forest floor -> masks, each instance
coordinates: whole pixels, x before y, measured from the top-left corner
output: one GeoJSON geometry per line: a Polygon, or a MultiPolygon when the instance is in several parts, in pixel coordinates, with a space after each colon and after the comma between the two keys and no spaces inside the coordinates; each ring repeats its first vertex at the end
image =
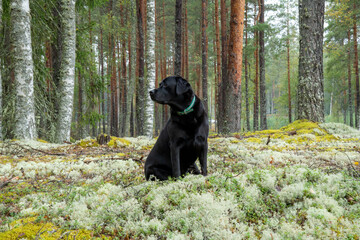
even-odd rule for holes
{"type": "Polygon", "coordinates": [[[27,142],[15,141],[4,141],[0,145],[0,239],[360,239],[360,132],[345,125],[332,123],[321,124],[305,121],[297,121],[281,129],[245,133],[224,137],[213,135],[209,136],[208,177],[189,175],[177,181],[146,182],[143,173],[144,161],[156,140],[145,138],[112,138],[106,145],[99,145],[95,139],[84,139],[73,144],[59,145],[38,141],[27,142]]]}

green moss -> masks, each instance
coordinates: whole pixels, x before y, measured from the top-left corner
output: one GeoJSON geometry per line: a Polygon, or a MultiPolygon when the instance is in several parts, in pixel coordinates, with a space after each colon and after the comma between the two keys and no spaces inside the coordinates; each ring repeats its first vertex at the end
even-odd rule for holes
{"type": "MultiPolygon", "coordinates": [[[[14,221],[10,224],[11,230],[4,232],[0,232],[0,239],[6,239],[10,240],[15,239],[46,239],[50,240],[55,239],[94,239],[93,233],[90,231],[82,229],[78,230],[73,230],[61,229],[50,222],[42,221],[37,221],[37,217],[30,217],[22,219],[14,221]]],[[[100,239],[108,239],[101,235],[100,239]]]]}
{"type": "Polygon", "coordinates": [[[78,142],[77,145],[85,148],[86,147],[99,147],[99,145],[97,141],[95,140],[97,139],[91,139],[87,138],[89,139],[83,139],[78,142]]]}
{"type": "Polygon", "coordinates": [[[121,147],[125,147],[130,145],[130,141],[129,141],[125,139],[112,136],[111,137],[111,138],[107,145],[110,147],[115,147],[113,148],[121,147]]]}

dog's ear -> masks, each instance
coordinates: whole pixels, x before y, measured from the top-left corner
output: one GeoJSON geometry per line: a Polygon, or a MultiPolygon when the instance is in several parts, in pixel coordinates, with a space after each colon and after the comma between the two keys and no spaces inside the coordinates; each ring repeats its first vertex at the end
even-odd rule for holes
{"type": "Polygon", "coordinates": [[[177,80],[176,89],[176,93],[177,95],[181,95],[189,91],[190,89],[191,91],[191,87],[190,85],[186,80],[181,77],[177,77],[176,80],[177,80]]]}

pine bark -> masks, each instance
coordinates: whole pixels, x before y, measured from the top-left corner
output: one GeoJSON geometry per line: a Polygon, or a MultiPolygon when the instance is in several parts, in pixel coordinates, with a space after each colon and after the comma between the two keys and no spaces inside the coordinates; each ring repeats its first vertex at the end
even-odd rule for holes
{"type": "MultiPolygon", "coordinates": [[[[348,54],[348,91],[348,101],[349,119],[349,123],[352,128],[354,126],[353,119],[353,106],[352,95],[352,91],[351,80],[352,82],[351,75],[351,54],[350,47],[349,45],[348,54]]],[[[348,34],[348,43],[352,42],[351,41],[351,34],[349,29],[348,34]]]]}
{"type": "Polygon", "coordinates": [[[137,33],[138,38],[137,45],[137,67],[136,102],[136,129],[135,127],[136,132],[136,136],[140,136],[145,135],[146,131],[146,125],[145,127],[146,117],[146,98],[147,94],[145,92],[144,66],[144,27],[143,18],[144,14],[143,1],[145,0],[136,0],[137,6],[137,27],[138,35],[137,33]]]}
{"type": "MultiPolygon", "coordinates": [[[[0,140],[4,139],[3,138],[2,129],[3,131],[2,124],[2,118],[3,120],[2,111],[2,92],[3,94],[2,89],[2,79],[1,75],[2,75],[1,69],[2,65],[1,67],[1,61],[0,63],[0,140]]],[[[2,4],[2,0],[0,0],[0,29],[2,29],[2,17],[3,11],[2,4]]],[[[0,40],[2,41],[2,37],[0,40]]]]}
{"type": "Polygon", "coordinates": [[[187,4],[187,0],[185,0],[184,7],[185,11],[184,18],[184,39],[185,37],[184,44],[185,42],[184,51],[185,51],[184,54],[185,55],[184,58],[184,71],[185,79],[189,80],[189,56],[188,49],[189,51],[188,34],[188,15],[187,4]]]}
{"type": "Polygon", "coordinates": [[[219,126],[219,122],[221,121],[219,113],[219,91],[221,80],[221,55],[220,36],[219,17],[218,0],[215,0],[215,35],[216,55],[216,74],[215,93],[215,106],[217,106],[215,110],[216,114],[216,119],[217,129],[219,126]]]}
{"type": "Polygon", "coordinates": [[[175,15],[175,49],[174,68],[174,74],[176,75],[180,75],[181,73],[181,58],[182,38],[182,19],[181,21],[182,15],[182,0],[176,0],[175,15]]]}
{"type": "MultiPolygon", "coordinates": [[[[258,130],[259,128],[259,43],[259,35],[257,30],[255,30],[254,37],[255,50],[254,54],[255,62],[255,68],[254,87],[254,92],[255,90],[254,99],[254,103],[253,122],[253,126],[254,130],[258,130]]],[[[255,9],[254,13],[258,15],[254,18],[254,25],[258,24],[259,14],[260,12],[257,13],[256,6],[255,4],[255,9]]]]}
{"type": "Polygon", "coordinates": [[[307,119],[313,121],[320,122],[324,122],[324,92],[323,61],[323,41],[324,19],[324,14],[325,0],[299,0],[299,19],[300,35],[299,68],[299,79],[297,96],[298,102],[298,114],[297,119],[307,119]]]}
{"type": "MultiPolygon", "coordinates": [[[[124,32],[121,38],[121,77],[120,90],[121,94],[120,103],[120,113],[121,123],[119,131],[121,136],[125,136],[125,131],[127,124],[127,79],[126,58],[126,37],[124,32]]],[[[128,15],[127,11],[125,11],[123,3],[120,6],[120,10],[122,14],[121,19],[121,25],[125,30],[125,23],[127,23],[127,19],[128,15]]],[[[129,31],[128,35],[132,34],[129,31]]]]}
{"type": "Polygon", "coordinates": [[[202,0],[202,35],[201,39],[202,51],[202,94],[203,102],[205,109],[206,112],[208,112],[208,92],[207,94],[208,86],[208,82],[207,78],[208,72],[207,60],[208,52],[208,43],[206,31],[207,31],[207,0],[202,0]]]}
{"type": "Polygon", "coordinates": [[[227,56],[228,52],[227,23],[227,16],[228,12],[226,6],[226,0],[221,0],[220,4],[221,6],[220,16],[221,26],[221,71],[222,69],[221,80],[219,86],[218,107],[218,115],[219,119],[221,119],[218,123],[218,127],[220,132],[224,132],[226,131],[225,126],[224,111],[225,103],[224,104],[225,99],[224,98],[227,93],[226,92],[226,87],[224,82],[227,78],[227,63],[228,59],[227,56]]]}
{"type": "Polygon", "coordinates": [[[33,68],[32,49],[31,42],[30,13],[29,0],[13,0],[10,2],[11,14],[11,38],[13,50],[12,53],[15,77],[16,95],[15,128],[14,130],[16,139],[35,139],[37,136],[35,118],[34,82],[33,77],[33,68]]]}
{"type": "MultiPolygon", "coordinates": [[[[259,52],[259,63],[260,77],[259,81],[260,93],[260,127],[262,130],[267,129],[267,119],[266,115],[267,111],[266,105],[267,107],[266,100],[266,94],[265,73],[265,53],[264,34],[264,30],[260,30],[262,31],[259,31],[259,45],[260,49],[259,52]]],[[[264,17],[265,7],[264,0],[260,0],[260,18],[259,20],[260,24],[264,24],[264,17]]]]}
{"type": "MultiPolygon", "coordinates": [[[[113,136],[119,136],[118,131],[118,91],[117,82],[116,59],[115,48],[116,46],[114,34],[111,30],[109,33],[109,55],[110,63],[108,67],[109,67],[111,71],[110,74],[110,134],[113,136]]],[[[111,25],[113,30],[114,23],[113,25],[113,1],[111,0],[109,2],[109,11],[108,13],[110,25],[111,25]]]]}
{"type": "Polygon", "coordinates": [[[245,0],[231,0],[230,30],[230,34],[228,54],[229,59],[228,66],[227,78],[223,80],[223,92],[227,94],[224,97],[224,114],[223,112],[224,126],[219,130],[223,133],[237,132],[241,131],[241,86],[242,68],[243,36],[244,24],[245,0]]]}
{"type": "MultiPolygon", "coordinates": [[[[246,127],[247,131],[250,131],[250,116],[249,97],[249,87],[248,80],[249,82],[248,69],[248,58],[246,52],[244,55],[244,61],[245,67],[244,65],[245,75],[245,95],[246,107],[245,105],[246,111],[246,127]]],[[[245,36],[245,47],[249,46],[248,45],[248,24],[247,26],[248,20],[247,16],[248,10],[248,4],[246,1],[245,10],[245,31],[246,29],[245,36]]]]}
{"type": "Polygon", "coordinates": [[[287,3],[287,38],[286,42],[287,50],[287,71],[288,89],[288,120],[290,124],[292,121],[292,114],[291,97],[291,93],[290,72],[290,35],[289,14],[289,3],[287,3]]]}
{"type": "MultiPolygon", "coordinates": [[[[353,26],[353,30],[354,50],[354,65],[355,77],[356,95],[356,99],[355,118],[355,127],[359,129],[360,129],[360,89],[359,70],[358,63],[359,65],[358,56],[358,51],[357,32],[357,19],[356,14],[354,14],[353,26]]],[[[357,6],[355,2],[354,3],[354,12],[356,12],[357,8],[357,6]]]]}

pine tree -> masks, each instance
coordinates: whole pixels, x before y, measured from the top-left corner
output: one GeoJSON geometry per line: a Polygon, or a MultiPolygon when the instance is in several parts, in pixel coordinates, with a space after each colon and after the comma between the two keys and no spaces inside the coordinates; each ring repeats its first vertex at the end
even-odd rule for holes
{"type": "Polygon", "coordinates": [[[241,130],[241,86],[242,64],[242,55],[243,39],[245,0],[232,0],[231,3],[230,28],[229,48],[228,52],[229,60],[227,75],[228,77],[222,80],[223,91],[224,107],[222,116],[224,121],[222,129],[218,129],[223,133],[236,132],[241,130]]]}
{"type": "Polygon", "coordinates": [[[298,102],[298,114],[297,119],[308,119],[312,121],[320,122],[324,122],[324,102],[323,51],[324,12],[325,0],[299,0],[299,18],[300,36],[299,75],[299,80],[297,96],[298,102]]]}

